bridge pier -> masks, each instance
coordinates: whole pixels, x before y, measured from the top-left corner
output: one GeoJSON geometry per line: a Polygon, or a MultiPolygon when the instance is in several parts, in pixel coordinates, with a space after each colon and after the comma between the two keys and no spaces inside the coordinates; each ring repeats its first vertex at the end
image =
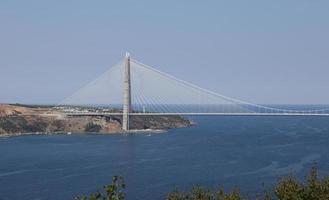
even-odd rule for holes
{"type": "Polygon", "coordinates": [[[131,111],[131,90],[130,71],[130,56],[128,52],[127,52],[125,56],[124,63],[124,83],[123,87],[124,91],[123,98],[123,112],[122,125],[122,129],[126,131],[129,130],[130,121],[129,120],[129,115],[131,111]]]}

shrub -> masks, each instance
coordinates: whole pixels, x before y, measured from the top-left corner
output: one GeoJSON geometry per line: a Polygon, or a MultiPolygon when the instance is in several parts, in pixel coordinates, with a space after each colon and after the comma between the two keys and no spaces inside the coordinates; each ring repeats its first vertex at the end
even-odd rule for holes
{"type": "Polygon", "coordinates": [[[75,200],[124,200],[125,198],[125,193],[124,191],[125,187],[124,180],[122,177],[118,176],[114,176],[112,179],[112,184],[104,186],[103,189],[105,190],[102,192],[97,192],[93,194],[90,195],[89,198],[87,196],[77,197],[76,196],[75,200]]]}
{"type": "Polygon", "coordinates": [[[47,127],[47,123],[41,121],[31,122],[27,121],[24,117],[15,115],[11,115],[6,117],[0,118],[0,127],[7,132],[45,132],[45,131],[47,127]]]}
{"type": "MultiPolygon", "coordinates": [[[[318,178],[318,174],[316,166],[314,166],[307,177],[307,181],[303,184],[291,175],[290,175],[279,180],[274,190],[274,197],[270,191],[264,191],[263,193],[255,195],[255,198],[248,198],[241,195],[237,187],[230,192],[226,192],[221,188],[214,190],[198,186],[195,186],[191,189],[187,191],[181,191],[176,188],[166,196],[165,200],[245,200],[249,199],[264,200],[272,200],[276,199],[281,200],[329,200],[329,177],[325,177],[321,179],[318,178]]],[[[76,200],[122,200],[126,197],[124,191],[125,185],[122,177],[113,176],[112,185],[104,186],[104,193],[96,192],[95,194],[91,194],[89,198],[85,196],[76,198],[76,200]]]]}
{"type": "Polygon", "coordinates": [[[85,131],[88,132],[99,132],[101,129],[102,128],[101,125],[96,124],[92,122],[90,122],[86,124],[85,127],[85,131]]]}

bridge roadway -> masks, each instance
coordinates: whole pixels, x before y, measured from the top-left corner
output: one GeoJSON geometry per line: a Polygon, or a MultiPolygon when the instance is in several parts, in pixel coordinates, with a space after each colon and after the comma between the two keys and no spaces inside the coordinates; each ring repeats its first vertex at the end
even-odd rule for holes
{"type": "MultiPolygon", "coordinates": [[[[130,116],[171,116],[175,115],[184,116],[329,116],[329,113],[297,113],[299,112],[293,113],[180,113],[176,112],[178,113],[129,113],[130,116]]],[[[123,115],[123,113],[111,113],[92,112],[88,113],[66,113],[66,115],[71,116],[114,116],[123,115]]]]}

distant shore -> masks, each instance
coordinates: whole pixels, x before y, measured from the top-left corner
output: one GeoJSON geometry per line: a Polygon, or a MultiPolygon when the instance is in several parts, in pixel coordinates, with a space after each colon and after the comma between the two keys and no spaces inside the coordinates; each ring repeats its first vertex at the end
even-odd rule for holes
{"type": "Polygon", "coordinates": [[[192,126],[192,122],[179,116],[131,116],[131,131],[122,131],[121,116],[69,116],[65,114],[65,112],[60,109],[53,109],[49,107],[33,105],[34,106],[0,104],[0,137],[31,135],[43,135],[64,134],[87,133],[107,134],[126,133],[161,133],[166,132],[167,129],[176,128],[182,128],[192,126]]]}
{"type": "Polygon", "coordinates": [[[74,135],[78,134],[95,135],[105,135],[124,134],[159,134],[168,132],[168,130],[160,129],[145,129],[143,130],[133,130],[117,132],[107,133],[97,132],[96,134],[95,132],[81,133],[62,132],[52,132],[54,133],[40,132],[22,133],[15,133],[7,134],[9,133],[1,134],[0,133],[0,138],[14,137],[25,136],[42,135],[46,136],[49,135],[74,135]]]}

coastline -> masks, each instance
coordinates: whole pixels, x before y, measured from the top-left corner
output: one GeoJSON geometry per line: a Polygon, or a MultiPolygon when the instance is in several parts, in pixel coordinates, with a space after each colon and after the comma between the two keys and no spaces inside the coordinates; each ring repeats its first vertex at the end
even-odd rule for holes
{"type": "Polygon", "coordinates": [[[29,136],[36,135],[45,136],[50,135],[48,136],[55,135],[74,135],[83,134],[87,135],[91,134],[96,135],[106,135],[125,134],[158,134],[167,133],[168,131],[169,130],[161,129],[149,129],[139,130],[135,129],[137,130],[122,131],[108,132],[48,132],[50,133],[44,132],[36,132],[18,133],[14,133],[10,134],[6,133],[4,134],[0,134],[0,138],[18,137],[21,136],[29,136]]]}
{"type": "Polygon", "coordinates": [[[154,134],[166,132],[166,130],[174,128],[186,128],[194,125],[193,122],[180,116],[172,115],[174,116],[131,116],[131,130],[125,132],[122,128],[122,117],[118,116],[73,116],[67,115],[63,110],[51,110],[47,108],[41,108],[36,106],[32,107],[21,105],[10,105],[2,104],[0,107],[0,137],[20,136],[27,135],[44,135],[63,134],[86,133],[111,134],[126,134],[143,133],[154,134]]]}

